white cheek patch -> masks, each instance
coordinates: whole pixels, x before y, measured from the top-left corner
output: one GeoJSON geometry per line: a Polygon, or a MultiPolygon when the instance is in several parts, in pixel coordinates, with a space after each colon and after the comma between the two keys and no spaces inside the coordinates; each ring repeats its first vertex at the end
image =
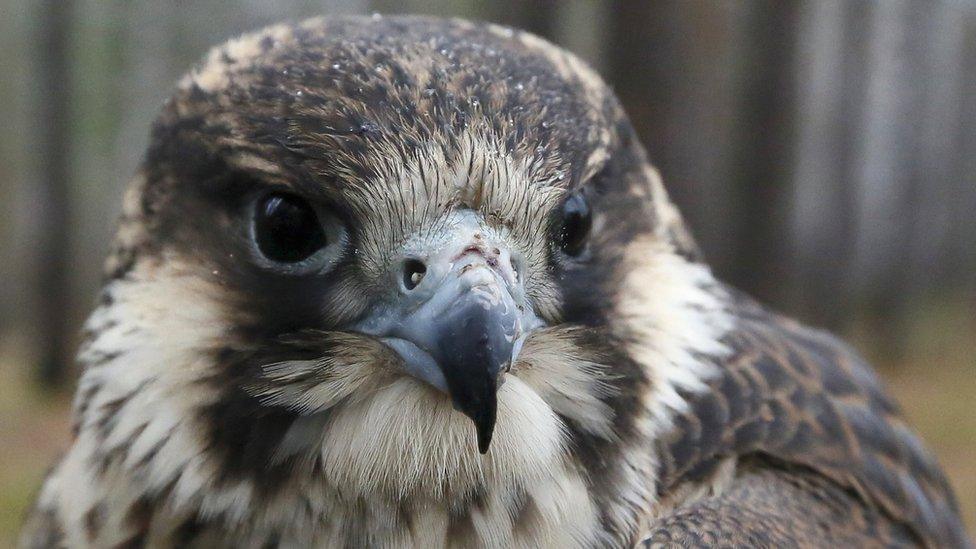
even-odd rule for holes
{"type": "Polygon", "coordinates": [[[656,499],[655,491],[657,460],[650,443],[672,425],[673,411],[686,409],[687,403],[677,391],[707,391],[706,381],[718,373],[714,360],[730,352],[720,341],[732,325],[731,316],[724,310],[723,297],[708,267],[690,262],[675,253],[667,242],[657,237],[649,237],[630,244],[625,255],[632,262],[618,295],[614,327],[629,336],[628,355],[638,362],[649,375],[651,386],[642,396],[637,424],[640,435],[624,443],[618,482],[621,502],[631,502],[609,510],[620,531],[636,531],[651,515],[656,499]]]}
{"type": "MultiPolygon", "coordinates": [[[[194,485],[186,499],[195,498],[213,472],[200,457],[205,446],[195,420],[197,407],[212,401],[216,394],[199,380],[212,372],[212,360],[207,353],[220,338],[224,327],[215,298],[220,289],[197,278],[176,257],[161,261],[145,261],[137,264],[126,278],[111,284],[104,290],[113,301],[93,312],[85,328],[94,335],[78,356],[85,367],[75,399],[75,421],[79,428],[78,436],[45,490],[56,491],[70,546],[87,545],[83,514],[99,501],[118,509],[127,509],[142,493],[155,493],[179,477],[175,495],[186,485],[194,485]],[[110,458],[114,464],[106,471],[99,470],[110,458]],[[135,470],[140,471],[136,479],[128,474],[135,470]]],[[[131,525],[122,524],[122,516],[109,515],[96,545],[113,545],[131,535],[131,525]]]]}
{"type": "Polygon", "coordinates": [[[670,244],[655,239],[635,242],[628,250],[626,257],[633,258],[634,264],[624,281],[617,302],[619,325],[635,336],[629,354],[645,367],[651,376],[653,388],[649,404],[655,422],[666,426],[669,421],[668,409],[683,410],[686,404],[676,390],[700,391],[706,389],[705,381],[717,373],[713,362],[701,357],[720,357],[730,352],[720,341],[732,325],[731,317],[727,314],[715,280],[707,266],[692,263],[670,251],[670,244]]]}

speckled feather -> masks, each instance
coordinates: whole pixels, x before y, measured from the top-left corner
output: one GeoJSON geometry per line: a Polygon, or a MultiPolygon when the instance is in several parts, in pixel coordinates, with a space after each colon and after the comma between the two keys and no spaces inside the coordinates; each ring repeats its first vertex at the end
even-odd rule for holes
{"type": "MultiPolygon", "coordinates": [[[[835,529],[818,528],[795,538],[805,545],[820,545],[823,533],[857,535],[870,527],[877,545],[912,545],[917,542],[932,547],[965,547],[968,543],[959,518],[957,504],[938,466],[903,420],[895,404],[884,393],[872,370],[845,345],[829,334],[813,330],[764,310],[740,293],[734,298],[735,327],[725,338],[733,353],[723,361],[720,375],[708,382],[711,390],[687,395],[689,409],[675,418],[675,429],[656,442],[661,456],[659,492],[664,498],[685,483],[695,483],[708,476],[722,460],[737,456],[761,456],[769,459],[766,467],[779,471],[783,478],[772,481],[782,483],[795,476],[789,469],[797,467],[820,474],[848,493],[847,498],[861,498],[869,509],[857,509],[859,520],[843,522],[847,517],[838,514],[835,529]],[[890,532],[894,539],[880,536],[890,532]]],[[[732,492],[699,504],[702,514],[720,512],[710,507],[741,506],[759,498],[756,494],[732,492]]],[[[809,521],[803,515],[820,510],[815,506],[790,504],[777,512],[784,524],[809,521]]],[[[730,525],[710,525],[701,532],[710,535],[732,534],[730,525]]],[[[670,519],[658,528],[655,539],[660,539],[677,521],[670,519]]],[[[685,508],[681,513],[691,517],[696,513],[685,508]]],[[[786,538],[770,544],[781,545],[786,538]]]]}

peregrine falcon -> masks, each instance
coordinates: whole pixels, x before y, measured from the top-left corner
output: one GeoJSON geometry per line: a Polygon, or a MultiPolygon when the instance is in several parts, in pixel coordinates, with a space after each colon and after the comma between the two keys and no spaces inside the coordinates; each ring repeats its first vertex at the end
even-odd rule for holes
{"type": "Polygon", "coordinates": [[[772,313],[713,277],[614,95],[584,62],[533,35],[495,25],[415,17],[319,19],[267,28],[217,47],[183,79],[153,126],[148,151],[127,192],[99,303],[86,325],[71,447],[46,479],[22,536],[24,547],[362,547],[887,546],[968,547],[956,503],[939,466],[906,424],[870,368],[839,340],[772,313]]]}

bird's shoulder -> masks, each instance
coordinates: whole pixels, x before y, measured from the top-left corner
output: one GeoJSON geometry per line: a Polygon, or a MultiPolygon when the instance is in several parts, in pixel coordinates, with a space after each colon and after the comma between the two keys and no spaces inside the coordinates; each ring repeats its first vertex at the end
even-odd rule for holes
{"type": "Polygon", "coordinates": [[[705,480],[725,460],[761,458],[773,466],[802,467],[824,477],[872,508],[877,508],[897,523],[909,527],[925,544],[943,546],[966,546],[965,537],[954,497],[934,458],[907,425],[894,401],[887,395],[872,368],[845,343],[834,336],[778,315],[731,289],[728,309],[734,321],[723,341],[730,352],[718,362],[717,374],[708,381],[708,390],[686,392],[687,409],[678,412],[669,434],[658,441],[660,490],[665,494],[682,484],[705,480]]]}

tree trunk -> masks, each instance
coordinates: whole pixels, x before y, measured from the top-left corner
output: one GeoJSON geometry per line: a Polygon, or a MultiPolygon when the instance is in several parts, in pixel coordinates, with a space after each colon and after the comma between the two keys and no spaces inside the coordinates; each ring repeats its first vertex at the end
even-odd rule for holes
{"type": "Polygon", "coordinates": [[[69,120],[70,84],[67,55],[67,41],[73,4],[67,0],[46,0],[40,4],[37,29],[39,86],[43,93],[36,93],[38,120],[41,129],[40,148],[43,153],[35,157],[41,163],[37,199],[39,229],[36,250],[36,289],[38,293],[38,335],[42,345],[38,376],[45,385],[53,386],[63,382],[72,359],[72,330],[66,305],[70,298],[68,271],[69,214],[68,193],[69,170],[68,161],[70,125],[69,120]]]}

